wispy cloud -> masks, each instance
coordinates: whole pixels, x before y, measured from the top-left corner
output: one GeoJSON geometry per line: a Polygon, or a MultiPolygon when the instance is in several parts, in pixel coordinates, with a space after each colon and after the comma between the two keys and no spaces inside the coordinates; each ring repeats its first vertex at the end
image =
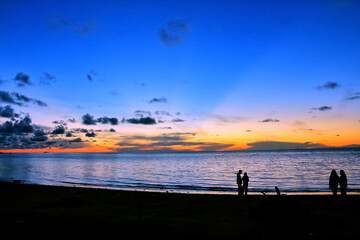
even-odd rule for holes
{"type": "Polygon", "coordinates": [[[0,102],[1,102],[18,105],[19,106],[25,106],[26,103],[32,103],[42,107],[46,107],[48,105],[44,102],[33,98],[26,97],[26,96],[19,93],[15,92],[10,93],[5,91],[0,91],[0,102]]]}
{"type": "Polygon", "coordinates": [[[340,87],[340,85],[338,83],[334,82],[328,82],[323,85],[319,86],[316,87],[317,90],[335,89],[340,87]]]}
{"type": "Polygon", "coordinates": [[[94,77],[98,74],[92,69],[87,75],[87,79],[90,81],[93,81],[94,77]]]}
{"type": "Polygon", "coordinates": [[[41,78],[40,77],[40,81],[39,84],[42,85],[49,85],[55,82],[56,82],[56,77],[50,74],[45,72],[41,78]]]}
{"type": "Polygon", "coordinates": [[[176,118],[171,121],[173,122],[185,122],[186,120],[178,118],[176,118]]]}
{"type": "Polygon", "coordinates": [[[276,119],[268,118],[260,121],[258,121],[263,123],[274,122],[280,122],[280,120],[276,119]]]}
{"type": "Polygon", "coordinates": [[[332,109],[332,107],[330,106],[320,106],[322,107],[315,108],[311,108],[311,110],[320,111],[327,111],[332,109]]]}
{"type": "Polygon", "coordinates": [[[225,123],[240,122],[245,121],[245,118],[237,116],[232,116],[216,114],[208,114],[206,117],[210,119],[213,119],[217,121],[225,123]]]}
{"type": "Polygon", "coordinates": [[[270,141],[260,141],[258,142],[250,143],[246,144],[251,147],[246,150],[274,150],[293,149],[309,149],[322,147],[326,147],[325,145],[317,143],[306,142],[304,143],[294,142],[290,142],[270,141]]]}
{"type": "Polygon", "coordinates": [[[158,33],[158,35],[163,44],[168,47],[172,47],[180,45],[183,43],[183,39],[190,31],[190,27],[187,21],[183,20],[169,20],[166,25],[161,28],[158,33]]]}
{"type": "Polygon", "coordinates": [[[160,98],[154,98],[149,101],[149,103],[166,103],[167,101],[168,100],[164,97],[160,98]]]}
{"type": "Polygon", "coordinates": [[[234,145],[228,144],[212,142],[197,141],[193,141],[193,137],[197,134],[195,133],[185,133],[176,133],[164,134],[152,136],[143,136],[139,135],[129,136],[123,136],[122,141],[116,144],[120,147],[114,150],[121,152],[127,152],[150,151],[168,151],[172,152],[177,151],[183,151],[187,149],[198,151],[216,151],[225,149],[234,145]]]}
{"type": "Polygon", "coordinates": [[[350,96],[344,99],[347,100],[355,100],[360,99],[360,92],[357,92],[355,93],[350,96]]]}
{"type": "Polygon", "coordinates": [[[46,26],[49,31],[56,32],[61,32],[66,30],[71,31],[71,32],[81,36],[85,36],[89,35],[93,31],[96,26],[96,22],[93,20],[89,20],[81,22],[77,20],[69,18],[64,17],[59,15],[54,15],[50,17],[49,17],[46,22],[46,26]]]}

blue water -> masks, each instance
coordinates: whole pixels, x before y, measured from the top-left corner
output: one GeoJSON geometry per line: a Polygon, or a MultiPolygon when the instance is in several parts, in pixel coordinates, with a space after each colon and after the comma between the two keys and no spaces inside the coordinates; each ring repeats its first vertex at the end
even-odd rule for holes
{"type": "Polygon", "coordinates": [[[264,192],[274,192],[274,186],[278,186],[282,192],[329,192],[328,185],[328,178],[331,170],[336,169],[338,173],[341,169],[346,172],[349,185],[349,191],[360,192],[360,151],[352,150],[295,150],[291,151],[258,151],[236,152],[208,152],[186,153],[28,153],[0,154],[0,181],[7,181],[20,180],[26,183],[30,183],[50,185],[86,186],[134,190],[148,190],[176,192],[205,193],[236,193],[237,189],[236,180],[236,174],[239,168],[248,173],[250,179],[249,186],[249,192],[255,193],[264,192]]]}

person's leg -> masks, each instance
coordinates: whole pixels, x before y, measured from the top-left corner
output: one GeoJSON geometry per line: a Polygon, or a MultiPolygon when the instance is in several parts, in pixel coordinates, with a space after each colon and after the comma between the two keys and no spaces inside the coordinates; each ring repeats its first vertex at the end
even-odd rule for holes
{"type": "Polygon", "coordinates": [[[332,188],[333,195],[337,195],[337,188],[335,187],[332,188]]]}

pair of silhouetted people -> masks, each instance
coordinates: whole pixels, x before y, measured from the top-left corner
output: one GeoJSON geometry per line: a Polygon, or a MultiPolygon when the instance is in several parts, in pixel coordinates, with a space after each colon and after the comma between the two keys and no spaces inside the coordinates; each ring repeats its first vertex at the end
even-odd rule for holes
{"type": "Polygon", "coordinates": [[[331,188],[333,195],[337,195],[338,187],[340,184],[340,192],[342,196],[344,196],[346,195],[347,187],[347,178],[345,173],[342,169],[340,172],[340,178],[337,174],[335,170],[332,170],[330,175],[329,182],[329,188],[331,188]]]}
{"type": "Polygon", "coordinates": [[[248,191],[248,186],[249,178],[246,172],[245,172],[243,177],[241,177],[242,170],[239,170],[237,174],[237,179],[238,191],[238,195],[241,196],[245,194],[246,196],[248,191]]]}

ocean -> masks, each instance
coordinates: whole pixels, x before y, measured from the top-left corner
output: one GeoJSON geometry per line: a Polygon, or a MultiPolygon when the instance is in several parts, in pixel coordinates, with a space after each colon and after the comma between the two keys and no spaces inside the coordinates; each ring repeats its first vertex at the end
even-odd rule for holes
{"type": "Polygon", "coordinates": [[[66,186],[93,187],[128,190],[190,193],[237,194],[236,174],[240,168],[247,173],[250,179],[249,186],[249,194],[274,194],[274,187],[278,186],[282,193],[330,193],[328,186],[328,181],[331,170],[335,169],[339,175],[341,169],[346,172],[349,192],[360,192],[360,151],[355,149],[339,150],[298,150],[264,151],[212,152],[156,153],[17,153],[0,155],[0,181],[12,182],[14,180],[19,180],[24,183],[66,186]]]}

